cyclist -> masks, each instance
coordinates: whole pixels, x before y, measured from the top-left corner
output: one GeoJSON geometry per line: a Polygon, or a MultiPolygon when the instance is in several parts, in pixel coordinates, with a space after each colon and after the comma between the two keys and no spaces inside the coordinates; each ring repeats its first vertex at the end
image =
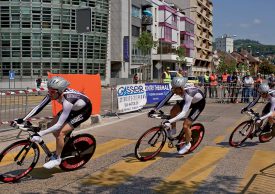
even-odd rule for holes
{"type": "Polygon", "coordinates": [[[50,79],[47,84],[48,89],[48,93],[41,103],[31,110],[25,117],[21,119],[15,120],[16,123],[21,124],[28,120],[31,117],[37,114],[52,100],[56,100],[62,105],[62,109],[51,122],[49,128],[45,130],[38,132],[38,135],[31,136],[31,141],[40,143],[42,140],[41,136],[43,136],[49,133],[53,133],[56,139],[56,153],[48,162],[43,165],[45,168],[50,169],[61,164],[61,153],[64,146],[64,138],[67,133],[71,131],[89,118],[91,114],[92,110],[92,105],[88,97],[81,93],[72,89],[66,88],[71,84],[62,77],[56,76],[50,79]]]}
{"type": "Polygon", "coordinates": [[[182,97],[184,99],[181,101],[176,103],[170,111],[171,119],[164,122],[164,125],[169,128],[168,135],[171,139],[173,137],[171,136],[176,134],[176,122],[184,118],[190,108],[191,110],[189,114],[183,123],[183,127],[185,134],[185,145],[179,150],[178,154],[185,154],[191,147],[191,126],[193,121],[195,121],[203,110],[206,102],[204,93],[198,88],[193,86],[186,86],[187,78],[183,77],[176,77],[171,81],[172,90],[168,93],[164,99],[157,104],[155,109],[151,110],[148,114],[149,118],[153,114],[158,110],[163,107],[166,102],[168,102],[171,97],[176,94],[182,97]]]}
{"type": "MultiPolygon", "coordinates": [[[[273,123],[275,123],[275,111],[274,113],[275,107],[275,90],[271,90],[268,84],[267,83],[263,83],[259,85],[257,95],[255,99],[246,107],[241,110],[241,114],[242,113],[249,110],[251,108],[259,101],[260,97],[261,97],[268,100],[268,102],[263,109],[261,117],[257,118],[256,122],[260,127],[262,120],[268,118],[268,122],[265,126],[263,130],[263,133],[269,133],[271,132],[273,123]]],[[[275,133],[275,129],[274,129],[272,133],[275,133]]],[[[261,129],[259,127],[258,133],[261,129]]]]}

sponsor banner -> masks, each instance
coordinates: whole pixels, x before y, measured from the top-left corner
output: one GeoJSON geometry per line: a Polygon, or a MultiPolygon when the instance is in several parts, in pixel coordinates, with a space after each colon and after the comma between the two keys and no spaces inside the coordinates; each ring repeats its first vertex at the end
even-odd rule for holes
{"type": "Polygon", "coordinates": [[[157,83],[146,83],[145,88],[146,86],[147,103],[148,104],[152,104],[160,102],[169,92],[170,90],[170,86],[169,84],[157,83]]]}
{"type": "Polygon", "coordinates": [[[132,84],[128,85],[119,85],[116,87],[117,93],[118,105],[118,109],[120,113],[124,113],[142,109],[145,104],[146,104],[147,100],[146,95],[145,84],[132,84]]]}

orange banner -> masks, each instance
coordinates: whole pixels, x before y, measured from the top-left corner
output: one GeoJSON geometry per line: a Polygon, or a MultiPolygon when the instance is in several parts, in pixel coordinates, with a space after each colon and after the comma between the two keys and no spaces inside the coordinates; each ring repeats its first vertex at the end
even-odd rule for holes
{"type": "MultiPolygon", "coordinates": [[[[70,82],[69,88],[71,88],[76,90],[88,96],[92,103],[92,114],[100,114],[101,98],[101,84],[100,75],[98,74],[94,75],[80,74],[53,74],[48,72],[48,77],[49,79],[54,76],[58,76],[62,77],[70,82]]],[[[55,101],[52,101],[52,109],[54,117],[60,110],[62,110],[62,105],[55,101]]]]}

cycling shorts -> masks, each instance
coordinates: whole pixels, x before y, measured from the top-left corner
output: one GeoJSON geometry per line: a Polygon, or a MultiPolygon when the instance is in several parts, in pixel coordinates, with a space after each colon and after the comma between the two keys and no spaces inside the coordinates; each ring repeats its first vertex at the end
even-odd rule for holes
{"type": "MultiPolygon", "coordinates": [[[[77,111],[71,111],[71,112],[66,120],[66,124],[67,122],[71,127],[75,128],[79,126],[82,123],[90,118],[92,111],[92,105],[91,103],[87,103],[85,107],[77,111]]],[[[62,112],[61,110],[58,114],[58,116],[60,116],[62,112]]]]}
{"type": "MultiPolygon", "coordinates": [[[[192,122],[196,120],[202,111],[204,110],[206,102],[204,97],[203,99],[196,103],[192,104],[191,104],[190,108],[191,110],[187,118],[192,121],[192,122]]],[[[177,103],[180,107],[182,109],[185,103],[185,101],[183,100],[177,103]]]]}

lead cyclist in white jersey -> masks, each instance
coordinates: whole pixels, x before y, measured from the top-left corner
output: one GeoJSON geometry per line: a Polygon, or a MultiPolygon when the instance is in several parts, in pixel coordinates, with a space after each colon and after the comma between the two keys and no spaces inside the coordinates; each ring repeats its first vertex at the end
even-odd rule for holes
{"type": "Polygon", "coordinates": [[[205,97],[203,93],[199,88],[192,86],[186,86],[187,78],[183,77],[175,77],[171,83],[172,87],[172,91],[168,93],[162,101],[158,103],[155,109],[150,111],[148,114],[149,118],[153,114],[158,110],[163,107],[166,102],[168,102],[171,97],[175,94],[180,96],[184,99],[178,103],[174,105],[170,112],[171,119],[164,122],[164,126],[165,125],[171,129],[168,132],[168,136],[172,137],[172,135],[176,134],[176,122],[184,118],[189,110],[190,108],[191,110],[189,114],[183,123],[183,128],[185,133],[186,141],[184,146],[177,152],[180,154],[184,154],[190,150],[191,146],[191,128],[192,122],[194,122],[198,117],[203,110],[205,106],[206,100],[205,102],[205,97]]]}
{"type": "Polygon", "coordinates": [[[51,100],[56,100],[62,105],[62,109],[52,121],[49,128],[43,131],[38,132],[38,136],[32,136],[31,141],[40,143],[42,140],[41,136],[43,136],[49,133],[53,133],[56,138],[56,156],[51,157],[50,161],[43,165],[45,168],[50,169],[61,164],[61,153],[64,146],[64,136],[89,118],[91,114],[92,110],[92,105],[88,97],[81,93],[72,89],[67,88],[70,84],[68,81],[61,77],[56,76],[50,79],[47,84],[48,89],[48,93],[41,103],[34,108],[23,118],[14,121],[19,124],[21,124],[40,112],[51,100]]]}
{"type": "MultiPolygon", "coordinates": [[[[262,115],[256,121],[260,126],[262,121],[263,120],[267,118],[268,118],[268,122],[265,126],[263,130],[263,133],[270,133],[272,129],[272,126],[275,122],[275,90],[271,90],[267,83],[262,83],[258,88],[257,97],[246,107],[242,109],[241,113],[247,111],[254,106],[255,106],[261,97],[268,100],[268,102],[265,106],[262,111],[262,115]]],[[[275,133],[275,129],[274,128],[272,133],[275,133]]]]}

